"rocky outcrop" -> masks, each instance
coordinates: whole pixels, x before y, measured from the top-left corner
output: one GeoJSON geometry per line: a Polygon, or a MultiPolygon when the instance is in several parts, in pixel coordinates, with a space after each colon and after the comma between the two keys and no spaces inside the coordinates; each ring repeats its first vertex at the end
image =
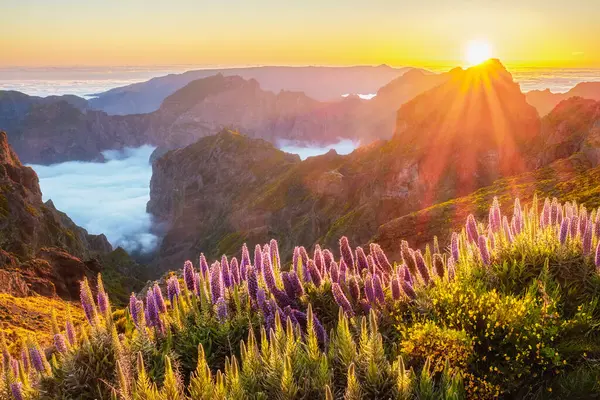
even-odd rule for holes
{"type": "Polygon", "coordinates": [[[540,116],[544,116],[551,112],[560,102],[575,97],[579,97],[587,99],[599,101],[600,99],[600,82],[581,82],[565,93],[552,93],[549,89],[543,90],[534,90],[526,93],[526,97],[529,104],[533,105],[537,110],[540,116]]]}

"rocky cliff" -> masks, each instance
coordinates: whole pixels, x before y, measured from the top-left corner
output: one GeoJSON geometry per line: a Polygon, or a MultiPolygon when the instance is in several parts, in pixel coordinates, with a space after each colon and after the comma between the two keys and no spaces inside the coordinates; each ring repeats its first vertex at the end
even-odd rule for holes
{"type": "Polygon", "coordinates": [[[600,82],[583,82],[578,84],[567,92],[565,93],[552,93],[549,89],[543,90],[534,90],[526,93],[527,101],[537,109],[540,116],[544,116],[551,112],[559,103],[573,97],[580,97],[596,101],[600,100],[600,82]]]}
{"type": "MultiPolygon", "coordinates": [[[[118,262],[108,262],[114,251],[104,235],[91,235],[84,229],[78,226],[65,214],[57,210],[51,201],[43,202],[37,176],[33,169],[24,166],[8,143],[7,135],[0,131],[0,278],[0,292],[20,296],[24,296],[35,293],[47,296],[59,296],[65,298],[78,298],[78,281],[85,276],[93,279],[96,274],[107,267],[115,272],[123,268],[131,267],[131,262],[122,259],[118,262]]],[[[122,278],[114,278],[121,283],[122,278]]]]}

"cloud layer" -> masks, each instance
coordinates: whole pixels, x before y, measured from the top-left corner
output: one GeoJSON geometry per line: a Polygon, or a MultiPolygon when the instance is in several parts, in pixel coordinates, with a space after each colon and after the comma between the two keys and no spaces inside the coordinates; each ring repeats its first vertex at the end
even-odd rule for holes
{"type": "Polygon", "coordinates": [[[349,139],[341,139],[339,142],[325,146],[316,146],[308,144],[298,143],[282,140],[278,142],[280,150],[289,153],[298,154],[303,161],[306,158],[319,155],[324,154],[333,149],[339,154],[343,155],[348,154],[354,151],[358,144],[349,139]]]}
{"type": "Polygon", "coordinates": [[[146,252],[153,250],[157,243],[157,237],[150,233],[151,225],[151,216],[146,213],[146,204],[149,199],[149,184],[152,172],[149,157],[155,147],[143,146],[139,148],[127,148],[121,151],[111,150],[103,153],[107,161],[103,163],[91,162],[67,162],[48,166],[38,165],[30,165],[38,174],[44,201],[51,199],[58,209],[68,214],[73,221],[93,234],[104,233],[113,246],[121,246],[129,251],[146,252]]]}

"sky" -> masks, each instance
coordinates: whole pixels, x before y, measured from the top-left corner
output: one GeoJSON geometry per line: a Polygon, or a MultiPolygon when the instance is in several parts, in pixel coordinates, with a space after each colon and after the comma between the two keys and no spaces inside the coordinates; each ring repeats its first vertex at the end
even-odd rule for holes
{"type": "Polygon", "coordinates": [[[315,0],[293,1],[271,0],[169,0],[0,0],[3,18],[0,27],[0,66],[64,66],[167,65],[178,64],[200,66],[285,65],[422,65],[449,65],[464,61],[465,45],[472,40],[484,40],[490,43],[494,55],[507,64],[537,66],[600,66],[600,0],[315,0]]]}

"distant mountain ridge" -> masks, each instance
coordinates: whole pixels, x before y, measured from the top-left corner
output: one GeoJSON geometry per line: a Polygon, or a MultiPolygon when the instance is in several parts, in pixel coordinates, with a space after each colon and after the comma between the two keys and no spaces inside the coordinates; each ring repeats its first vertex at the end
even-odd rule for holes
{"type": "Polygon", "coordinates": [[[375,93],[381,87],[410,69],[409,67],[395,68],[384,65],[375,67],[370,66],[336,67],[295,67],[273,66],[237,68],[210,69],[191,71],[180,74],[172,74],[147,81],[109,90],[99,94],[94,98],[90,100],[91,107],[111,114],[118,115],[148,113],[158,110],[163,100],[192,81],[219,74],[226,76],[239,76],[247,80],[256,80],[264,90],[277,93],[282,90],[303,92],[309,97],[319,101],[330,101],[339,99],[343,94],[366,94],[375,93]]]}
{"type": "Polygon", "coordinates": [[[536,108],[541,116],[545,116],[557,106],[562,101],[574,97],[580,97],[593,100],[600,100],[600,82],[581,82],[565,93],[554,93],[547,89],[542,91],[540,90],[534,90],[526,93],[527,101],[536,108]]]}

